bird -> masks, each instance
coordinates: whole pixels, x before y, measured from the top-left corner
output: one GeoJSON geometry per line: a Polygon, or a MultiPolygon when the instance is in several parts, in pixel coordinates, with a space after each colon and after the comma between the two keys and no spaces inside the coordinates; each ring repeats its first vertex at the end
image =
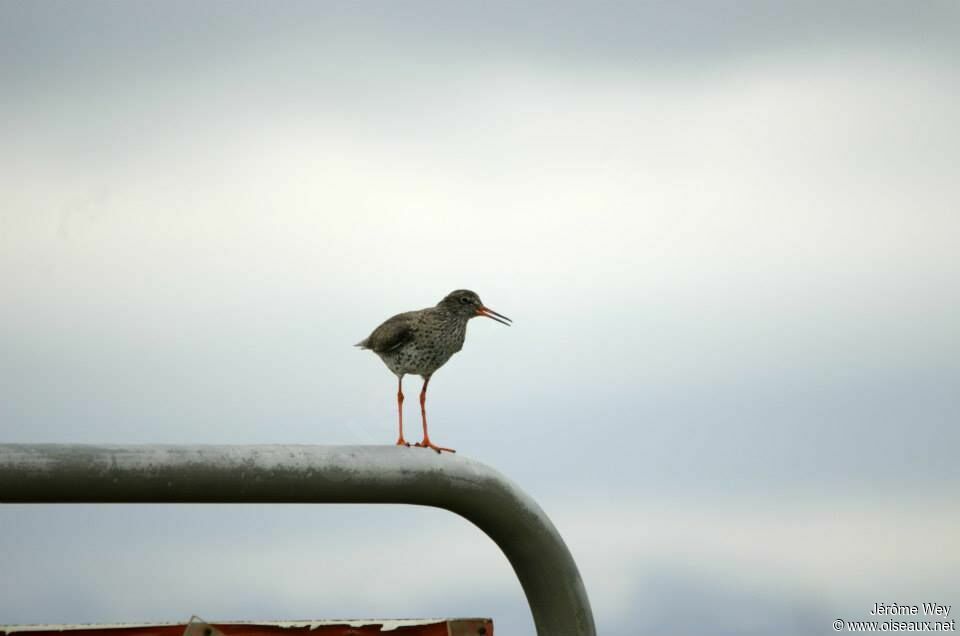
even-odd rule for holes
{"type": "Polygon", "coordinates": [[[400,313],[388,319],[374,329],[370,335],[354,346],[373,351],[398,378],[397,400],[399,436],[395,445],[409,447],[403,435],[403,377],[407,374],[420,375],[423,379],[420,402],[424,438],[414,446],[432,449],[439,454],[444,451],[454,453],[454,449],[435,445],[429,438],[425,406],[427,386],[433,374],[463,347],[468,320],[480,316],[486,317],[508,326],[512,323],[511,319],[484,306],[478,294],[470,290],[460,289],[449,293],[434,307],[400,313]]]}

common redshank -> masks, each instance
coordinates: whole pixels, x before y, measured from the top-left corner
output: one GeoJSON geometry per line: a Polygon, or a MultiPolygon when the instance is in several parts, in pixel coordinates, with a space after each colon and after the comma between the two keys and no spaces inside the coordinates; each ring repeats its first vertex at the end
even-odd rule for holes
{"type": "Polygon", "coordinates": [[[484,306],[477,294],[469,290],[456,290],[449,294],[433,307],[397,314],[381,324],[365,339],[355,345],[363,349],[373,350],[398,378],[397,402],[398,406],[399,436],[396,445],[410,446],[403,437],[403,404],[402,379],[405,374],[420,375],[424,381],[420,396],[420,401],[423,429],[423,440],[414,446],[434,449],[438,454],[442,451],[456,452],[450,448],[437,446],[431,442],[428,433],[425,405],[427,387],[432,375],[451,358],[453,354],[461,350],[464,343],[467,323],[472,317],[483,316],[509,326],[512,320],[484,306]]]}

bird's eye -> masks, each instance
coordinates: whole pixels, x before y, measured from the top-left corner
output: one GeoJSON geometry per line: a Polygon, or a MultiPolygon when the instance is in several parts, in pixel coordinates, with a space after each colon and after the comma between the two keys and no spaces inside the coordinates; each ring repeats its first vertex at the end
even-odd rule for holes
{"type": "Polygon", "coordinates": [[[465,296],[460,299],[463,304],[467,304],[471,303],[471,299],[468,297],[465,296]]]}

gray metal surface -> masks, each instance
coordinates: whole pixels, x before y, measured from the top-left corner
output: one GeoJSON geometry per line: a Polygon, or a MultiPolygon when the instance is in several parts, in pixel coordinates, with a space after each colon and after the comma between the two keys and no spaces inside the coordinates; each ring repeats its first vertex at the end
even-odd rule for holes
{"type": "Polygon", "coordinates": [[[552,522],[535,502],[501,474],[486,465],[459,455],[440,455],[426,450],[388,446],[115,446],[0,444],[0,503],[390,503],[423,505],[447,509],[471,521],[497,543],[512,565],[525,592],[539,636],[595,636],[595,628],[590,605],[575,562],[552,522]]]}

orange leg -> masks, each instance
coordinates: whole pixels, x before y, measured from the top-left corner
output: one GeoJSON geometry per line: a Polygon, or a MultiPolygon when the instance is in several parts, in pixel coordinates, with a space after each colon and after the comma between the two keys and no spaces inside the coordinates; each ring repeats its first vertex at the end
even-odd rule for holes
{"type": "Polygon", "coordinates": [[[403,436],[403,416],[402,407],[404,399],[404,396],[402,392],[402,377],[398,381],[398,391],[397,396],[399,428],[399,436],[396,445],[410,447],[410,443],[406,442],[403,436]]]}
{"type": "Polygon", "coordinates": [[[444,451],[455,453],[456,451],[450,448],[435,446],[430,440],[428,434],[425,407],[426,392],[430,377],[429,376],[424,379],[423,387],[420,394],[420,401],[423,424],[423,440],[415,445],[419,447],[429,448],[435,450],[438,454],[444,451]]]}

